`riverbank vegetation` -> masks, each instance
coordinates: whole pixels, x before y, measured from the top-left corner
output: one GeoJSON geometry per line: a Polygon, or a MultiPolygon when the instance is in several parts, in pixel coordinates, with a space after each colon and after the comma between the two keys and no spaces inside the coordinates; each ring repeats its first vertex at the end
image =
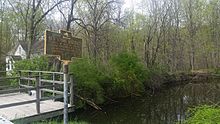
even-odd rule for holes
{"type": "Polygon", "coordinates": [[[185,121],[184,123],[187,124],[219,124],[220,122],[220,107],[218,106],[211,106],[206,105],[202,106],[199,106],[195,108],[189,110],[188,112],[189,116],[185,121]]]}
{"type": "MultiPolygon", "coordinates": [[[[163,74],[166,74],[166,71],[161,67],[157,66],[148,68],[135,53],[123,52],[113,56],[107,63],[95,62],[87,58],[77,59],[72,62],[69,66],[69,70],[74,76],[74,78],[77,84],[77,94],[86,99],[88,99],[97,104],[101,104],[108,101],[110,99],[132,96],[140,96],[146,89],[150,89],[159,88],[164,82],[161,81],[163,74]]],[[[48,70],[48,71],[53,70],[53,66],[50,66],[49,59],[45,57],[37,57],[33,59],[20,61],[15,64],[15,70],[48,70]]],[[[78,102],[78,107],[83,106],[87,103],[83,100],[78,102]]]]}

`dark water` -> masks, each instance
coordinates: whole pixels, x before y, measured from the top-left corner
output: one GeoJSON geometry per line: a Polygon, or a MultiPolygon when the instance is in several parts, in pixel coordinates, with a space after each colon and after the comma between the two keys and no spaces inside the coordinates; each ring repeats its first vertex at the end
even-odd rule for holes
{"type": "Polygon", "coordinates": [[[172,124],[178,122],[182,123],[186,116],[186,112],[188,108],[198,105],[203,104],[218,104],[220,101],[220,80],[213,81],[208,81],[193,83],[191,83],[184,85],[167,88],[158,92],[153,95],[148,94],[140,98],[129,98],[124,100],[120,100],[120,102],[116,103],[103,107],[103,112],[92,110],[88,110],[77,114],[78,120],[79,120],[94,124],[172,124]]]}

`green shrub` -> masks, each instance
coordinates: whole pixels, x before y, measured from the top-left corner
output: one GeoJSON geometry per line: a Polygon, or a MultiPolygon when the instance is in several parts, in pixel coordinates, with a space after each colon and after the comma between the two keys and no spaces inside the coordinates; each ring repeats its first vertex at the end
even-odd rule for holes
{"type": "MultiPolygon", "coordinates": [[[[39,71],[47,71],[49,70],[48,61],[47,57],[46,56],[42,56],[40,57],[36,57],[32,59],[27,59],[15,62],[14,67],[15,65],[15,67],[12,72],[11,74],[12,74],[11,76],[13,77],[19,74],[17,72],[20,70],[24,70],[39,71]]],[[[11,80],[10,83],[11,85],[16,86],[18,82],[17,80],[11,80]]],[[[27,75],[29,74],[26,73],[21,75],[25,76],[24,75],[28,76],[27,75]]]]}
{"type": "Polygon", "coordinates": [[[146,79],[144,83],[144,84],[146,88],[155,89],[160,88],[163,83],[164,83],[166,79],[165,78],[167,74],[166,71],[167,73],[167,69],[163,66],[159,65],[155,65],[150,67],[146,70],[145,79],[146,79]]]}
{"type": "Polygon", "coordinates": [[[214,69],[213,69],[215,74],[220,74],[220,68],[216,68],[214,69]]]}
{"type": "Polygon", "coordinates": [[[49,70],[48,65],[48,61],[47,57],[43,56],[39,57],[36,57],[32,59],[27,59],[19,61],[15,63],[15,69],[14,69],[15,71],[22,70],[32,70],[41,71],[45,71],[49,70]]]}
{"type": "Polygon", "coordinates": [[[100,80],[102,80],[104,76],[98,68],[91,60],[85,59],[79,59],[70,64],[70,72],[73,73],[75,78],[77,82],[77,86],[78,94],[85,98],[87,98],[95,102],[96,103],[102,103],[104,102],[103,93],[103,89],[100,84],[100,80]]]}
{"type": "Polygon", "coordinates": [[[112,78],[114,79],[114,83],[113,87],[116,92],[123,95],[123,94],[126,95],[135,93],[139,93],[143,91],[144,91],[144,87],[143,82],[145,81],[146,75],[146,70],[144,69],[144,65],[141,63],[140,58],[139,60],[136,54],[123,52],[115,56],[110,60],[110,64],[112,69],[112,78]]]}
{"type": "Polygon", "coordinates": [[[220,107],[218,106],[211,106],[203,105],[205,106],[200,106],[189,110],[188,113],[191,115],[186,119],[185,124],[220,124],[220,107]]]}

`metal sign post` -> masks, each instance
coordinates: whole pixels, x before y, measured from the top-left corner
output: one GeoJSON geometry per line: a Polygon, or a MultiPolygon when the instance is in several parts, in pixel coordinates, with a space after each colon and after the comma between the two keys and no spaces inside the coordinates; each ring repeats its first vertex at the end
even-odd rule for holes
{"type": "Polygon", "coordinates": [[[63,116],[64,120],[64,124],[68,124],[68,61],[64,61],[63,67],[64,77],[64,118],[63,116]]]}

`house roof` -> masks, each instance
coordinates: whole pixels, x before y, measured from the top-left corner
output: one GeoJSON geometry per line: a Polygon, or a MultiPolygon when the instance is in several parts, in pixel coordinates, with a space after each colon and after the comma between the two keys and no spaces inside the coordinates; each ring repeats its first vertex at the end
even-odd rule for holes
{"type": "Polygon", "coordinates": [[[14,55],[14,54],[16,51],[18,45],[17,45],[11,49],[7,54],[8,55],[14,55]]]}
{"type": "MultiPolygon", "coordinates": [[[[23,41],[19,41],[19,42],[18,46],[20,44],[26,53],[28,50],[28,43],[23,41]]],[[[16,45],[16,47],[17,47],[17,46],[16,45]]]]}
{"type": "Polygon", "coordinates": [[[19,45],[21,45],[25,52],[27,52],[28,48],[28,44],[23,41],[18,41],[20,42],[17,42],[14,46],[7,54],[7,55],[11,55],[10,56],[15,54],[16,51],[19,45]]]}
{"type": "MultiPolygon", "coordinates": [[[[32,54],[39,53],[43,53],[44,45],[44,41],[43,40],[39,40],[33,44],[32,49],[32,53],[31,51],[32,54]]],[[[28,43],[23,41],[19,41],[15,46],[16,47],[13,47],[11,51],[8,52],[8,55],[14,55],[18,46],[21,45],[25,52],[27,53],[28,51],[28,43]]]]}

